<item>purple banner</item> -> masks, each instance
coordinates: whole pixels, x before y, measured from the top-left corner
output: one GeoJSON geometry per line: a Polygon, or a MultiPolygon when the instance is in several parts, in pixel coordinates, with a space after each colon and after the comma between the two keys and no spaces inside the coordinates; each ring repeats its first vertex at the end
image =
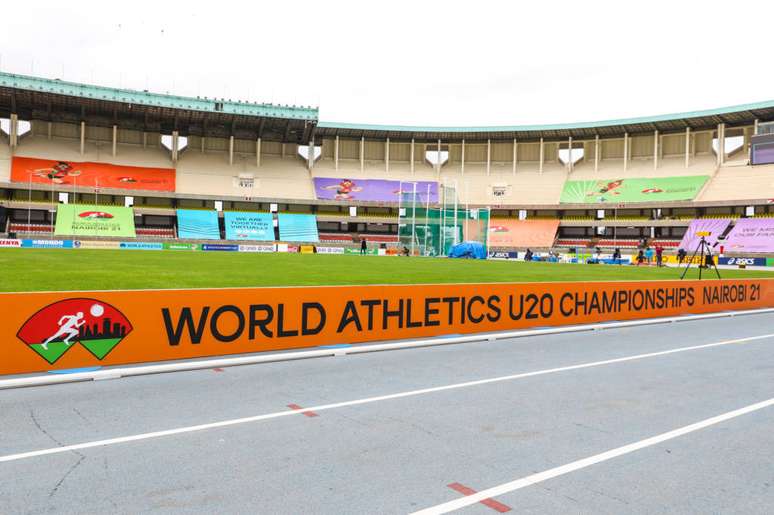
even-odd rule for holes
{"type": "Polygon", "coordinates": [[[694,219],[690,224],[679,246],[689,253],[693,252],[698,247],[701,237],[696,235],[697,232],[710,232],[712,235],[704,237],[711,246],[716,243],[719,236],[723,235],[732,220],[728,219],[694,219]]]}
{"type": "Polygon", "coordinates": [[[398,202],[401,185],[404,193],[404,200],[410,199],[416,185],[417,202],[423,203],[427,202],[429,192],[429,202],[438,203],[438,183],[426,181],[403,182],[392,180],[332,178],[319,178],[314,178],[316,198],[322,200],[398,202]]]}
{"type": "Polygon", "coordinates": [[[747,218],[738,220],[724,243],[725,252],[744,253],[774,253],[774,218],[747,218]]]}

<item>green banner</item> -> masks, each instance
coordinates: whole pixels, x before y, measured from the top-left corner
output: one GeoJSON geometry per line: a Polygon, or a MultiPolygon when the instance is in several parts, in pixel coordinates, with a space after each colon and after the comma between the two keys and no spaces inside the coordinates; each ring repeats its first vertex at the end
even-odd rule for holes
{"type": "Polygon", "coordinates": [[[164,242],[162,247],[166,250],[185,250],[190,251],[195,250],[199,250],[199,244],[193,243],[176,243],[164,242]]]}
{"type": "MultiPolygon", "coordinates": [[[[344,249],[344,253],[347,254],[361,254],[361,250],[358,248],[348,248],[348,247],[344,249]]],[[[378,255],[378,250],[374,248],[371,248],[366,250],[366,254],[369,255],[378,255]]]]}
{"type": "Polygon", "coordinates": [[[708,176],[678,176],[676,177],[616,179],[594,180],[569,180],[565,182],[560,201],[562,203],[608,203],[631,202],[681,201],[694,199],[709,178],[708,176]]]}
{"type": "Polygon", "coordinates": [[[135,237],[134,217],[132,208],[124,207],[64,204],[58,204],[55,229],[55,235],[70,236],[78,236],[135,237]]]}

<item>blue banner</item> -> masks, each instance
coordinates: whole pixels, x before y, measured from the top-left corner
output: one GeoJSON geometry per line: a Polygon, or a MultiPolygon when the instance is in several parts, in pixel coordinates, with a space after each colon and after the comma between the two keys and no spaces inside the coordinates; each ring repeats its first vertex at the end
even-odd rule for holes
{"type": "Polygon", "coordinates": [[[163,243],[147,242],[120,242],[120,249],[146,250],[163,250],[163,243]]]}
{"type": "Polygon", "coordinates": [[[41,240],[23,239],[20,246],[23,248],[65,248],[69,249],[73,248],[73,240],[41,240]]]}
{"type": "Polygon", "coordinates": [[[203,210],[193,210],[177,209],[178,229],[178,237],[185,239],[220,239],[220,232],[218,222],[218,215],[217,211],[203,210]]]}
{"type": "Polygon", "coordinates": [[[234,212],[225,212],[224,216],[226,239],[231,240],[275,241],[274,233],[273,218],[272,213],[234,212]]]}
{"type": "Polygon", "coordinates": [[[239,245],[227,244],[202,244],[202,250],[207,251],[239,251],[239,245]]]}
{"type": "Polygon", "coordinates": [[[319,242],[319,238],[316,217],[315,215],[297,214],[279,214],[278,216],[280,239],[284,241],[301,242],[319,242]]]}
{"type": "Polygon", "coordinates": [[[740,265],[751,266],[767,266],[767,262],[766,258],[762,257],[722,257],[718,258],[718,265],[729,265],[736,266],[740,265]]]}

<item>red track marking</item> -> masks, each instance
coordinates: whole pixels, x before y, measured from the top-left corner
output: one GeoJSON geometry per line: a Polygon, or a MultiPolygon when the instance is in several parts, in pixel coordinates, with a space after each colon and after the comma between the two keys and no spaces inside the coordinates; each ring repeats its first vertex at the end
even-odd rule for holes
{"type": "Polygon", "coordinates": [[[223,372],[225,371],[221,368],[215,368],[211,370],[214,370],[212,371],[219,372],[223,372]]]}
{"type": "MultiPolygon", "coordinates": [[[[511,508],[499,502],[492,499],[483,499],[480,503],[500,513],[505,513],[511,511],[511,508]]],[[[446,486],[466,496],[470,496],[478,492],[459,483],[454,482],[446,486]]]]}
{"type": "MultiPolygon", "coordinates": [[[[311,411],[306,411],[302,413],[304,415],[311,418],[313,417],[317,417],[319,415],[311,411]]],[[[305,409],[296,404],[288,404],[287,406],[292,409],[295,410],[301,410],[305,409]]]]}

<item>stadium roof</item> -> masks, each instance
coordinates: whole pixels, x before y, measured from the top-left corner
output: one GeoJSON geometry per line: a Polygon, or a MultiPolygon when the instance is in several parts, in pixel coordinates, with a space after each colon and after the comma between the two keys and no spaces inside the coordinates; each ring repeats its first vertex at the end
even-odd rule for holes
{"type": "Polygon", "coordinates": [[[578,138],[600,136],[621,136],[624,132],[633,133],[651,132],[655,130],[666,132],[673,132],[687,128],[698,129],[714,127],[718,124],[739,125],[751,124],[756,120],[769,120],[774,118],[774,100],[769,101],[704,110],[631,118],[584,122],[553,124],[502,126],[473,126],[451,127],[357,124],[321,121],[317,125],[316,134],[327,136],[337,135],[345,137],[370,137],[405,139],[405,138],[454,140],[465,139],[515,139],[533,140],[541,138],[578,138]]]}
{"type": "Polygon", "coordinates": [[[76,123],[83,120],[92,125],[105,126],[116,124],[122,127],[164,132],[179,131],[181,135],[203,135],[220,137],[255,138],[306,143],[312,138],[333,137],[407,140],[413,138],[421,141],[508,140],[536,141],[541,138],[552,140],[569,138],[619,137],[626,133],[667,132],[715,128],[720,122],[732,126],[748,125],[757,120],[768,121],[774,119],[774,100],[705,110],[632,118],[585,122],[535,125],[438,127],[434,126],[377,125],[319,121],[317,108],[242,102],[222,99],[196,98],[98,86],[0,72],[0,117],[15,112],[23,118],[76,123]]]}
{"type": "Polygon", "coordinates": [[[255,137],[259,135],[272,139],[305,141],[319,116],[316,108],[242,102],[216,98],[188,97],[90,85],[0,72],[0,117],[15,113],[24,119],[33,119],[68,122],[86,121],[90,125],[107,126],[117,123],[120,127],[169,132],[176,129],[183,135],[193,134],[218,136],[255,137]]]}

